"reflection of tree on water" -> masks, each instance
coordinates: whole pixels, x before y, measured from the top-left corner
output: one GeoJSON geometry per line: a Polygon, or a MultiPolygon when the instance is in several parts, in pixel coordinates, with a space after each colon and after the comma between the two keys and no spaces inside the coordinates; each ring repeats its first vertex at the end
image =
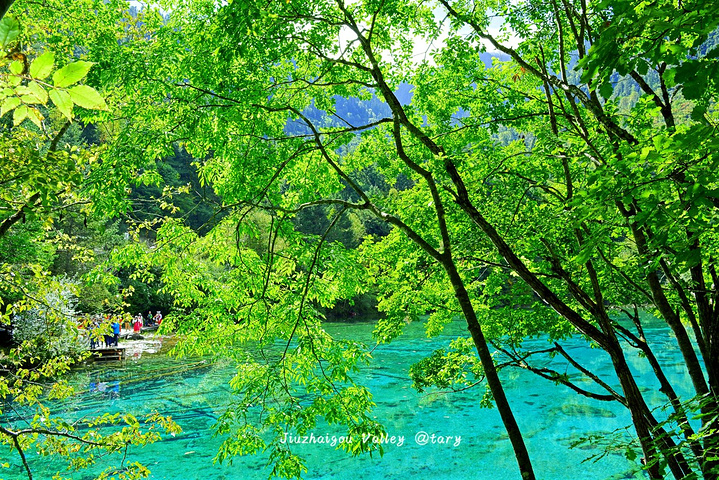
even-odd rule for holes
{"type": "Polygon", "coordinates": [[[97,378],[89,382],[89,392],[92,393],[97,392],[111,398],[118,398],[120,395],[120,382],[117,380],[106,382],[101,381],[97,378]]]}

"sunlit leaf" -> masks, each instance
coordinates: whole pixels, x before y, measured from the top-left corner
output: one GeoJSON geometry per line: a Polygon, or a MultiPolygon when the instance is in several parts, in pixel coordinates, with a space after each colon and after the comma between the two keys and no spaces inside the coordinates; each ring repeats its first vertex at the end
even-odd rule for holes
{"type": "Polygon", "coordinates": [[[16,60],[11,63],[9,68],[11,73],[15,75],[20,75],[22,72],[24,68],[24,63],[18,60],[16,60]]]}
{"type": "Polygon", "coordinates": [[[28,90],[30,91],[30,95],[35,97],[38,100],[35,103],[45,104],[48,100],[48,96],[47,92],[41,85],[34,81],[33,81],[28,84],[28,90]]]}
{"type": "Polygon", "coordinates": [[[23,122],[27,117],[29,112],[28,111],[28,107],[25,105],[20,105],[15,109],[13,121],[15,126],[17,126],[23,122]]]}
{"type": "Polygon", "coordinates": [[[44,119],[44,117],[38,109],[33,107],[28,107],[27,118],[33,122],[38,128],[42,128],[42,122],[44,119]]]}
{"type": "Polygon", "coordinates": [[[55,87],[68,87],[78,82],[86,76],[93,64],[92,62],[78,61],[67,65],[57,71],[53,75],[53,83],[55,87]]]}
{"type": "Polygon", "coordinates": [[[13,41],[19,36],[20,32],[19,23],[14,18],[5,16],[0,22],[0,44],[3,48],[13,41]]]}
{"type": "Polygon", "coordinates": [[[54,53],[48,50],[41,55],[36,58],[32,63],[29,70],[30,75],[34,78],[43,79],[50,75],[52,71],[54,64],[54,53]]]}
{"type": "Polygon", "coordinates": [[[68,90],[70,97],[74,103],[84,108],[99,110],[107,110],[107,106],[104,99],[102,97],[95,89],[86,85],[80,85],[71,88],[68,90]]]}
{"type": "Polygon", "coordinates": [[[69,120],[72,120],[73,101],[71,99],[70,94],[63,90],[57,89],[52,89],[49,93],[49,97],[60,112],[62,114],[69,120]]]}
{"type": "Polygon", "coordinates": [[[8,112],[14,109],[19,106],[21,102],[19,98],[15,96],[6,99],[0,108],[0,117],[5,115],[8,112]]]}

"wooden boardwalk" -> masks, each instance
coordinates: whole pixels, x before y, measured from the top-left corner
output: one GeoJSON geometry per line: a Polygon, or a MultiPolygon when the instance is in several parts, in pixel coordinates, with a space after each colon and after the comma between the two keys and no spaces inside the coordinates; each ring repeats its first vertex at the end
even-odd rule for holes
{"type": "Polygon", "coordinates": [[[112,347],[100,347],[93,349],[91,349],[92,357],[96,362],[117,361],[121,361],[125,359],[125,346],[114,346],[112,347]]]}

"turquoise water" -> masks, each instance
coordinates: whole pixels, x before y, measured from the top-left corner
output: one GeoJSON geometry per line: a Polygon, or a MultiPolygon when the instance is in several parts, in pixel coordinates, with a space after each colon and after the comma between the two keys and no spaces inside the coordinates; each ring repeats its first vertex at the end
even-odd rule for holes
{"type": "MultiPolygon", "coordinates": [[[[326,444],[298,445],[296,450],[306,455],[309,469],[305,479],[472,479],[513,480],[520,479],[509,442],[496,410],[478,406],[484,388],[449,394],[419,394],[412,387],[406,371],[409,366],[463,332],[459,323],[448,334],[432,339],[425,338],[421,325],[410,325],[405,335],[392,344],[379,346],[374,352],[375,363],[363,373],[377,403],[375,417],[386,426],[388,434],[397,437],[394,445],[385,445],[384,457],[352,457],[326,444]],[[423,431],[430,437],[430,444],[420,445],[415,437],[423,431]]],[[[212,463],[222,439],[213,437],[211,427],[232,397],[227,383],[234,372],[230,364],[145,356],[140,362],[129,361],[104,366],[94,365],[73,374],[72,382],[83,387],[83,392],[57,406],[57,412],[78,417],[95,415],[107,411],[140,415],[154,410],[172,417],[184,429],[182,433],[145,447],[130,449],[129,456],[151,468],[153,479],[265,479],[270,471],[265,457],[236,457],[231,465],[212,463]]],[[[525,371],[505,370],[502,374],[507,394],[526,440],[538,478],[555,480],[643,478],[634,464],[626,460],[621,452],[610,453],[597,461],[583,461],[602,450],[585,445],[574,449],[568,448],[583,436],[594,435],[605,439],[630,424],[629,415],[618,404],[587,399],[525,371]]],[[[661,328],[649,332],[670,378],[688,386],[670,334],[661,328]]],[[[566,350],[584,365],[596,372],[606,372],[602,377],[611,384],[616,383],[607,359],[578,339],[566,342],[566,350]]],[[[650,404],[663,403],[650,378],[651,372],[644,361],[636,357],[630,359],[634,371],[645,380],[643,388],[650,404]]],[[[335,335],[371,341],[372,323],[328,326],[335,335]]],[[[29,459],[37,478],[50,478],[60,467],[30,452],[29,459]]],[[[17,457],[10,455],[11,470],[0,470],[0,479],[25,478],[17,457]]],[[[558,359],[540,361],[564,372],[566,363],[558,359]]],[[[313,435],[340,434],[319,425],[313,435]]],[[[537,348],[547,348],[547,342],[540,339],[531,341],[537,348]]],[[[74,474],[72,478],[89,478],[88,474],[74,474]]],[[[5,460],[9,453],[6,448],[0,457],[5,460]]]]}

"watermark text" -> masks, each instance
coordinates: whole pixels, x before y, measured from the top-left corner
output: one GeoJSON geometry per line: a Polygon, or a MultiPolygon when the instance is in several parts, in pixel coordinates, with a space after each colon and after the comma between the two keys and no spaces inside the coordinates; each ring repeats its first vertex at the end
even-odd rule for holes
{"type": "MultiPolygon", "coordinates": [[[[279,442],[283,444],[301,444],[324,445],[331,447],[336,447],[343,444],[349,444],[353,443],[353,437],[327,434],[316,434],[312,432],[306,435],[298,435],[285,432],[283,437],[279,442]]],[[[413,438],[415,444],[420,446],[433,445],[442,445],[455,448],[461,446],[462,438],[460,435],[443,435],[436,433],[430,433],[423,431],[418,431],[413,438]]],[[[361,443],[370,443],[380,445],[393,445],[399,447],[403,447],[407,442],[407,437],[404,435],[393,435],[385,434],[381,435],[363,434],[361,437],[361,443]]]]}

